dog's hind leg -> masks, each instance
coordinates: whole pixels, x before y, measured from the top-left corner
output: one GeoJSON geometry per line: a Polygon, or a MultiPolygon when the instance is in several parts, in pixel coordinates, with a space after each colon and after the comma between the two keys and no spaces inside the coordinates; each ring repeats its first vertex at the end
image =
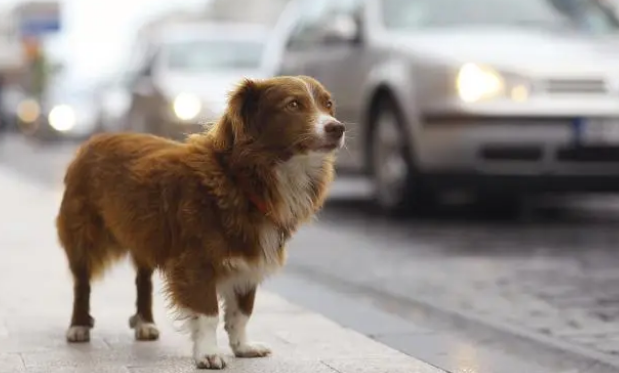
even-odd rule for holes
{"type": "Polygon", "coordinates": [[[123,251],[114,241],[96,212],[81,200],[76,198],[68,199],[64,196],[56,222],[59,240],[63,247],[73,276],[74,286],[74,293],[73,308],[70,326],[66,334],[67,342],[86,342],[90,340],[90,331],[94,326],[94,320],[90,315],[90,307],[91,281],[96,277],[101,276],[106,267],[114,260],[122,257],[123,251]]]}
{"type": "Polygon", "coordinates": [[[90,329],[94,327],[94,319],[89,315],[90,303],[90,296],[91,290],[90,283],[91,275],[87,266],[75,263],[71,263],[71,269],[74,279],[74,294],[73,309],[70,326],[67,332],[66,337],[68,342],[86,342],[90,340],[90,329]]]}
{"type": "Polygon", "coordinates": [[[139,264],[135,260],[137,272],[135,281],[137,294],[136,305],[136,314],[130,317],[129,322],[130,327],[135,330],[135,339],[145,341],[157,340],[159,336],[159,331],[155,324],[152,311],[153,286],[152,281],[153,269],[139,264]]]}

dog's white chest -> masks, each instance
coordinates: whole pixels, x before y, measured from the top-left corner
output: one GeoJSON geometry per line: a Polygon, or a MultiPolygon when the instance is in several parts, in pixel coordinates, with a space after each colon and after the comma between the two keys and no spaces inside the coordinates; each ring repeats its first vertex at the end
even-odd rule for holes
{"type": "Polygon", "coordinates": [[[312,185],[315,180],[323,170],[324,159],[325,155],[318,153],[311,153],[309,154],[296,156],[276,167],[276,175],[278,182],[278,191],[283,201],[280,213],[287,222],[294,223],[295,220],[308,214],[312,213],[313,205],[312,185]]]}
{"type": "Polygon", "coordinates": [[[227,264],[231,271],[230,275],[220,284],[220,290],[225,291],[229,290],[233,288],[238,291],[242,291],[254,287],[281,268],[282,262],[281,252],[284,243],[281,231],[271,224],[267,224],[260,235],[259,243],[261,254],[260,258],[256,261],[249,262],[241,258],[229,259],[227,264]]]}

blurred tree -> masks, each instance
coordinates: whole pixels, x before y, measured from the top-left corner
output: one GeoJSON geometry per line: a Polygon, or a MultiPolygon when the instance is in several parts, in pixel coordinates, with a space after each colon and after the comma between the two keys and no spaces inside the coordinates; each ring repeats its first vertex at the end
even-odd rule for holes
{"type": "Polygon", "coordinates": [[[47,86],[48,70],[47,62],[39,41],[34,38],[26,38],[24,41],[25,50],[28,62],[29,70],[29,82],[28,87],[29,93],[38,99],[41,99],[44,92],[47,86]]]}

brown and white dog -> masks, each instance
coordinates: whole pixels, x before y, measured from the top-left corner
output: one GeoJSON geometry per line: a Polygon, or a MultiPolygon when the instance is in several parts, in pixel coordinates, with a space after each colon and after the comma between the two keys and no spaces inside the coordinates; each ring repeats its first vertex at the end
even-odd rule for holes
{"type": "Polygon", "coordinates": [[[231,348],[237,357],[261,357],[270,354],[269,347],[247,340],[246,325],[253,309],[256,288],[263,279],[280,268],[285,263],[285,242],[300,224],[309,221],[321,207],[334,173],[334,152],[343,145],[345,128],[334,116],[334,108],[329,92],[317,81],[307,76],[273,78],[260,81],[245,80],[230,95],[227,110],[220,120],[204,133],[193,135],[182,143],[144,134],[105,134],[96,136],[82,145],[65,176],[65,190],[57,221],[58,234],[74,278],[74,298],[72,319],[66,337],[69,342],[88,342],[94,321],[89,312],[90,283],[115,261],[129,253],[136,268],[137,312],[129,319],[137,340],[154,340],[160,336],[152,315],[152,273],[159,269],[166,280],[166,293],[173,307],[185,316],[193,343],[193,357],[198,368],[222,369],[225,365],[217,346],[216,333],[219,311],[218,296],[223,301],[224,321],[231,348]]]}

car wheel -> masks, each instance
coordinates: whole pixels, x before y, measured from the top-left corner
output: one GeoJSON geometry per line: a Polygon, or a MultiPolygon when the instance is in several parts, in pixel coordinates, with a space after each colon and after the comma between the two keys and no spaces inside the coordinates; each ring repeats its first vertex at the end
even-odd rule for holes
{"type": "Polygon", "coordinates": [[[402,117],[397,107],[391,100],[383,99],[379,104],[373,116],[371,143],[371,166],[375,200],[379,208],[387,214],[401,216],[413,212],[419,212],[427,210],[435,204],[435,195],[423,183],[421,176],[410,158],[408,137],[404,135],[404,126],[402,117]]]}

